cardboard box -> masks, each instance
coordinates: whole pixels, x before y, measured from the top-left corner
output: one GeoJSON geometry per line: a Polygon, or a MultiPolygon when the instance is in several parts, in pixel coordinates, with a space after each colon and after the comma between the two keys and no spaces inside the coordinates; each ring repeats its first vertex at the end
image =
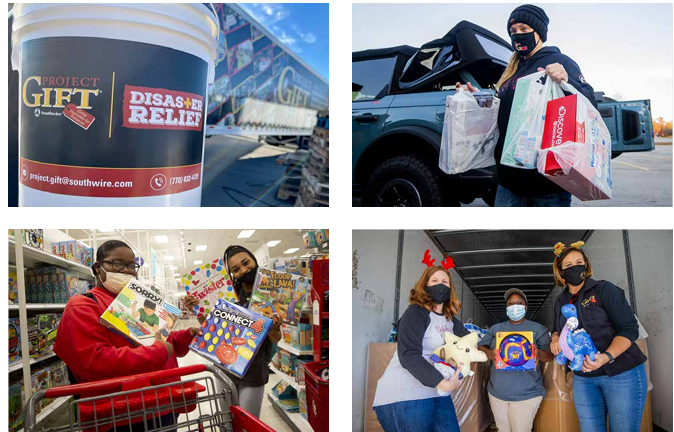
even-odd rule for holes
{"type": "MultiPolygon", "coordinates": [[[[453,401],[462,432],[480,432],[486,430],[494,420],[489,407],[486,387],[489,377],[490,366],[488,362],[470,364],[474,375],[467,377],[459,389],[451,396],[453,401]]],[[[383,432],[372,406],[378,382],[396,351],[397,343],[371,343],[368,348],[368,358],[366,384],[365,427],[365,432],[383,432]]]]}

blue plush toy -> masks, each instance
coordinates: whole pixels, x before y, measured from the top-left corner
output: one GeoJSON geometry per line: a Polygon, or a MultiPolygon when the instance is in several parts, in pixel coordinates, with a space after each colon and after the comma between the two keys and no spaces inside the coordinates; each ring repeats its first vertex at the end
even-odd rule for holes
{"type": "Polygon", "coordinates": [[[563,366],[570,360],[569,368],[574,371],[581,371],[585,356],[589,356],[590,360],[594,361],[597,350],[589,334],[583,329],[577,329],[578,325],[578,321],[577,312],[575,306],[571,304],[565,304],[561,310],[563,316],[567,318],[566,324],[561,332],[559,339],[559,344],[562,350],[555,358],[556,363],[563,366]]]}

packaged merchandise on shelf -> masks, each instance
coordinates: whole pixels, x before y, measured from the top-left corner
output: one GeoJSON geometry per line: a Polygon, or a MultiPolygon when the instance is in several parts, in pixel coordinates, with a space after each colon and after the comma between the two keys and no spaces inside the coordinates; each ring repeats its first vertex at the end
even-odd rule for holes
{"type": "Polygon", "coordinates": [[[20,343],[21,339],[20,324],[19,318],[9,318],[9,327],[8,331],[9,339],[9,365],[18,364],[21,360],[21,348],[20,343]]]}
{"type": "Polygon", "coordinates": [[[261,313],[267,317],[272,317],[274,313],[279,314],[283,318],[283,322],[295,325],[299,322],[303,305],[308,292],[309,284],[308,278],[303,276],[261,268],[259,268],[249,306],[250,310],[261,313]]]}
{"type": "Polygon", "coordinates": [[[291,259],[286,262],[286,269],[285,271],[292,274],[299,275],[301,274],[302,266],[302,260],[296,259],[291,259]]]}
{"type": "Polygon", "coordinates": [[[46,266],[33,268],[26,270],[26,294],[28,303],[48,303],[65,304],[74,295],[79,293],[78,287],[80,283],[80,278],[76,275],[61,267],[57,266],[46,266]]]}
{"type": "MultiPolygon", "coordinates": [[[[21,235],[22,243],[24,244],[40,250],[44,250],[44,237],[42,229],[28,229],[26,230],[22,230],[21,235]]],[[[8,234],[10,239],[14,239],[14,229],[9,229],[8,234]]]]}
{"type": "Polygon", "coordinates": [[[284,380],[280,380],[271,390],[274,395],[280,400],[293,399],[297,398],[297,392],[288,382],[284,380]]]}
{"type": "Polygon", "coordinates": [[[218,300],[223,299],[232,302],[237,302],[238,298],[232,284],[231,279],[227,273],[222,258],[217,258],[206,264],[199,266],[181,277],[181,283],[187,294],[199,298],[199,304],[194,307],[194,314],[198,317],[208,315],[218,300]]]}
{"type": "MultiPolygon", "coordinates": [[[[42,390],[47,390],[51,387],[51,383],[50,368],[49,367],[38,370],[31,375],[31,380],[32,390],[33,394],[34,394],[42,390]]],[[[38,403],[36,407],[36,413],[39,413],[47,406],[54,400],[45,398],[38,403]]]]}
{"type": "Polygon", "coordinates": [[[308,420],[307,413],[307,412],[306,389],[302,389],[298,392],[299,412],[305,420],[308,420]]]}
{"type": "Polygon", "coordinates": [[[9,386],[9,432],[16,432],[23,428],[24,416],[23,397],[22,399],[23,384],[21,380],[10,385],[9,386]]]}
{"type": "Polygon", "coordinates": [[[305,364],[312,361],[314,359],[305,359],[299,358],[295,360],[295,379],[298,384],[303,385],[305,384],[305,375],[304,364],[305,364]]]}
{"type": "Polygon", "coordinates": [[[51,248],[52,254],[62,257],[70,261],[89,267],[93,265],[93,249],[80,242],[75,240],[58,242],[51,244],[51,248]]]}
{"type": "Polygon", "coordinates": [[[18,276],[16,272],[11,272],[11,270],[8,274],[8,284],[9,304],[18,304],[18,276]]]}
{"type": "Polygon", "coordinates": [[[56,340],[58,326],[60,319],[60,315],[51,313],[53,314],[41,314],[37,316],[38,320],[38,330],[40,345],[38,356],[43,356],[53,352],[53,346],[56,340]]]}
{"type": "Polygon", "coordinates": [[[291,338],[290,343],[293,347],[297,348],[300,350],[310,350],[312,347],[312,326],[309,324],[300,323],[295,326],[290,326],[290,334],[291,338]]]}
{"type": "Polygon", "coordinates": [[[322,246],[323,245],[328,241],[329,231],[329,230],[320,229],[315,231],[316,239],[318,246],[322,246]]]}
{"type": "Polygon", "coordinates": [[[299,412],[299,402],[297,398],[293,398],[295,399],[289,399],[279,400],[278,402],[279,406],[287,412],[299,412]]]}
{"type": "MultiPolygon", "coordinates": [[[[38,329],[38,316],[28,317],[27,324],[27,328],[28,334],[27,334],[29,345],[29,357],[34,358],[39,357],[40,347],[40,341],[38,329]]],[[[43,339],[42,345],[43,347],[45,342],[43,339]]]]}
{"type": "Polygon", "coordinates": [[[291,353],[284,349],[279,349],[281,357],[281,371],[286,374],[290,376],[294,376],[294,362],[297,357],[291,353]]]}
{"type": "Polygon", "coordinates": [[[303,242],[305,247],[308,248],[313,248],[318,247],[319,244],[318,244],[315,232],[313,231],[309,231],[303,235],[303,242]]]}
{"type": "Polygon", "coordinates": [[[125,286],[108,308],[100,317],[100,323],[115,332],[121,335],[134,344],[140,345],[153,343],[157,330],[166,340],[174,327],[181,312],[179,308],[165,301],[159,294],[144,286],[136,279],[131,279],[125,286]]]}
{"type": "Polygon", "coordinates": [[[68,373],[66,364],[62,361],[57,361],[50,366],[51,382],[51,387],[56,387],[69,385],[68,373]]]}
{"type": "Polygon", "coordinates": [[[202,335],[195,337],[190,345],[191,350],[211,360],[218,362],[231,373],[239,377],[244,376],[267,335],[272,324],[272,320],[259,313],[251,311],[220,298],[202,325],[202,335]]]}
{"type": "Polygon", "coordinates": [[[281,325],[281,329],[283,340],[283,341],[289,344],[290,344],[291,340],[291,326],[287,324],[283,324],[281,325]]]}

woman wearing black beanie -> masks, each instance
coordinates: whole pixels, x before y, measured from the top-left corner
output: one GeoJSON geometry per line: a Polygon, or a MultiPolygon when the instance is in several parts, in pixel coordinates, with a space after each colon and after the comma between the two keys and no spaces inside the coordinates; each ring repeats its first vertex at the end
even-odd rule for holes
{"type": "MultiPolygon", "coordinates": [[[[548,76],[557,82],[566,81],[581,93],[597,108],[593,88],[585,80],[577,63],[554,46],[544,47],[548,34],[549,19],[544,10],[535,5],[522,5],[513,10],[507,21],[507,29],[513,48],[515,49],[504,72],[496,85],[501,102],[498,115],[499,138],[495,150],[499,184],[495,203],[496,207],[521,207],[525,206],[548,207],[569,207],[571,202],[571,194],[565,191],[542,175],[535,169],[526,169],[516,168],[501,164],[501,159],[517,81],[520,78],[538,71],[545,71],[548,76]]],[[[469,82],[468,90],[477,91],[469,82]]]]}

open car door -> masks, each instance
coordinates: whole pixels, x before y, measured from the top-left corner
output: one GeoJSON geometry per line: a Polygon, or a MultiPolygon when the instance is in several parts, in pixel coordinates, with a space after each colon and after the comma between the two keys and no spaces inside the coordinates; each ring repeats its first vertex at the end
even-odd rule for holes
{"type": "Polygon", "coordinates": [[[633,152],[652,151],[655,147],[652,124],[652,116],[650,106],[650,100],[622,101],[616,101],[603,95],[603,92],[595,93],[599,111],[611,135],[612,155],[616,157],[624,152],[633,152]]]}

